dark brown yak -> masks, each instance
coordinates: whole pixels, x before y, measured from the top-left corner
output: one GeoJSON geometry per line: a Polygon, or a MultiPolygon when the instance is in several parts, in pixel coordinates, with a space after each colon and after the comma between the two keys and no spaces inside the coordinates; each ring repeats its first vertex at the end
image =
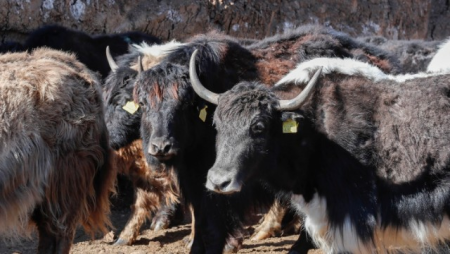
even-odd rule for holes
{"type": "Polygon", "coordinates": [[[26,233],[27,223],[35,224],[39,233],[38,252],[43,253],[69,253],[76,228],[80,222],[91,235],[97,231],[106,232],[109,225],[109,193],[113,190],[116,173],[110,162],[112,158],[110,151],[106,127],[103,116],[102,95],[97,77],[83,65],[76,60],[75,56],[61,52],[47,49],[38,49],[31,53],[13,53],[0,56],[0,130],[0,236],[13,237],[26,233]]]}
{"type": "MultiPolygon", "coordinates": [[[[110,137],[111,147],[116,150],[116,164],[119,175],[127,177],[132,183],[135,194],[135,200],[132,206],[132,212],[125,227],[119,236],[115,244],[122,245],[131,244],[135,241],[144,222],[154,214],[151,227],[155,231],[169,227],[175,217],[177,206],[179,207],[179,194],[178,183],[175,176],[168,172],[157,173],[146,163],[142,151],[142,142],[139,136],[141,113],[140,107],[133,111],[127,110],[123,107],[131,102],[135,79],[138,74],[139,67],[147,69],[159,63],[168,51],[179,46],[178,42],[173,41],[166,44],[149,46],[146,44],[134,45],[130,53],[119,57],[116,64],[107,47],[106,55],[111,71],[104,83],[104,95],[106,107],[105,118],[110,137]],[[139,65],[138,58],[142,61],[139,65]]],[[[121,183],[119,179],[119,191],[121,183]]]]}

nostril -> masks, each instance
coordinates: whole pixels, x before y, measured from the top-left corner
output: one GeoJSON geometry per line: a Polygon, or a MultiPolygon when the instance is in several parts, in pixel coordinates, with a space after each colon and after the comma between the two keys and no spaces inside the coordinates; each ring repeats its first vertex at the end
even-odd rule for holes
{"type": "Polygon", "coordinates": [[[223,190],[228,186],[231,184],[231,180],[227,180],[229,181],[222,182],[222,183],[218,185],[219,190],[223,190]]]}
{"type": "Polygon", "coordinates": [[[168,153],[171,148],[171,144],[166,144],[162,150],[163,150],[163,153],[168,153]]]}

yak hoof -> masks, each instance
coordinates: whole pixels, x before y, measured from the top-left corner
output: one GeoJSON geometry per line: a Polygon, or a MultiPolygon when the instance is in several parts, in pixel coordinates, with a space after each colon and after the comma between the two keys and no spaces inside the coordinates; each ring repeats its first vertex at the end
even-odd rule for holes
{"type": "Polygon", "coordinates": [[[189,234],[188,236],[184,237],[183,240],[185,244],[185,247],[189,249],[191,249],[193,244],[193,240],[189,234]]]}
{"type": "Polygon", "coordinates": [[[250,240],[253,241],[259,241],[275,236],[280,236],[281,234],[281,232],[280,227],[272,227],[268,229],[257,229],[257,232],[254,233],[250,240]]]}
{"type": "Polygon", "coordinates": [[[250,240],[253,241],[260,241],[271,237],[273,235],[269,234],[271,233],[265,232],[260,231],[258,232],[254,235],[252,236],[250,240]]]}
{"type": "Polygon", "coordinates": [[[164,218],[160,218],[152,223],[152,227],[155,232],[163,229],[167,229],[169,226],[170,222],[168,218],[166,217],[167,218],[162,217],[164,218]]]}
{"type": "Polygon", "coordinates": [[[153,219],[150,228],[156,232],[157,231],[162,229],[166,229],[169,227],[170,223],[170,219],[168,215],[166,214],[157,214],[153,219]]]}
{"type": "Polygon", "coordinates": [[[123,245],[128,245],[128,241],[120,238],[112,245],[120,246],[118,245],[125,246],[123,245]]]}
{"type": "Polygon", "coordinates": [[[240,248],[240,246],[230,245],[232,244],[226,244],[224,248],[224,252],[222,253],[237,253],[240,248]]]}

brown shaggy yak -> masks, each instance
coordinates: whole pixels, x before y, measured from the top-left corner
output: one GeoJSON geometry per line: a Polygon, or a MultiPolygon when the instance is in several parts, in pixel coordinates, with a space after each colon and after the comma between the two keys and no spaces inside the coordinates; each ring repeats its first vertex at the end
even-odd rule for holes
{"type": "Polygon", "coordinates": [[[147,218],[154,212],[161,208],[162,204],[170,204],[178,202],[178,195],[179,191],[177,182],[174,182],[175,176],[161,172],[156,172],[149,167],[142,152],[142,140],[139,139],[127,146],[118,150],[116,157],[116,166],[121,174],[128,176],[132,183],[135,190],[136,199],[132,207],[132,213],[123,231],[122,231],[116,244],[132,244],[136,239],[139,233],[140,228],[147,218]]]}
{"type": "Polygon", "coordinates": [[[116,172],[111,163],[113,156],[109,147],[108,135],[104,119],[102,96],[98,78],[82,64],[77,61],[74,55],[44,48],[28,53],[13,53],[0,56],[0,213],[0,236],[15,237],[26,233],[29,225],[35,224],[39,234],[38,251],[48,253],[69,253],[77,225],[81,223],[91,235],[98,231],[106,232],[109,225],[109,193],[113,191],[116,172]]]}

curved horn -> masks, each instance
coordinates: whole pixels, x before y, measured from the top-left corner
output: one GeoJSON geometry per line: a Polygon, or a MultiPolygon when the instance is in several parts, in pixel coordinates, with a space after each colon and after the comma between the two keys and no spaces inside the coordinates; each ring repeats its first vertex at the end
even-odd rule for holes
{"type": "Polygon", "coordinates": [[[198,51],[198,49],[196,49],[191,56],[190,60],[189,69],[190,80],[192,84],[192,86],[195,92],[202,98],[207,101],[216,105],[218,104],[218,100],[219,94],[214,93],[205,88],[201,83],[198,77],[196,70],[196,64],[195,59],[197,55],[198,51]]]}
{"type": "Polygon", "coordinates": [[[114,73],[117,70],[118,66],[115,62],[110,52],[109,46],[107,46],[106,49],[106,55],[109,66],[114,73]]]}
{"type": "Polygon", "coordinates": [[[279,100],[279,105],[278,110],[283,111],[294,110],[300,107],[305,103],[307,99],[311,94],[311,92],[315,85],[321,72],[323,67],[320,67],[316,72],[305,88],[299,95],[294,98],[290,100],[279,100]]]}
{"type": "Polygon", "coordinates": [[[139,73],[143,72],[143,68],[142,59],[140,55],[138,58],[138,73],[141,74],[139,73]]]}

